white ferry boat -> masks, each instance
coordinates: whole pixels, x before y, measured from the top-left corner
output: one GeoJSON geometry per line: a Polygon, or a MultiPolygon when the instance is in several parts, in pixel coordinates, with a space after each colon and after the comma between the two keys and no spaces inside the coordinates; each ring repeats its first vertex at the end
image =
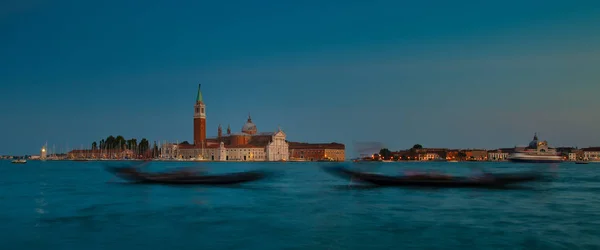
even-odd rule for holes
{"type": "Polygon", "coordinates": [[[512,162],[518,162],[539,163],[553,163],[562,162],[563,158],[557,155],[544,155],[532,154],[520,152],[517,152],[510,155],[509,154],[508,160],[512,162]]]}
{"type": "Polygon", "coordinates": [[[520,148],[519,147],[515,148],[515,153],[511,154],[507,159],[512,162],[529,163],[555,163],[562,162],[563,158],[557,154],[556,149],[548,147],[548,143],[545,141],[539,141],[536,133],[533,139],[529,144],[529,146],[520,148]]]}
{"type": "Polygon", "coordinates": [[[23,164],[27,163],[27,160],[25,159],[15,159],[17,160],[13,160],[12,163],[15,164],[23,164]]]}

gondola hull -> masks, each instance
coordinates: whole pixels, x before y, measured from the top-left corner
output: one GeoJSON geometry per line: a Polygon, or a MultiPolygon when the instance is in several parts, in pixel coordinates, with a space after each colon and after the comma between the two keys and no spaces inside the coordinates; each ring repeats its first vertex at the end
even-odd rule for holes
{"type": "Polygon", "coordinates": [[[145,173],[130,167],[123,168],[107,167],[108,171],[123,179],[137,183],[159,184],[180,185],[224,185],[237,184],[255,181],[265,178],[268,174],[265,172],[257,171],[253,171],[237,173],[233,173],[218,175],[213,175],[199,174],[195,175],[175,173],[145,173]]]}
{"type": "Polygon", "coordinates": [[[542,178],[539,174],[535,173],[503,174],[492,174],[488,176],[478,178],[458,177],[447,177],[443,176],[437,177],[426,177],[422,178],[406,176],[389,176],[378,174],[354,171],[341,167],[324,167],[325,171],[336,176],[355,181],[367,183],[380,186],[409,186],[432,187],[459,188],[483,188],[502,187],[507,185],[532,181],[542,178]]]}
{"type": "Polygon", "coordinates": [[[267,174],[260,172],[244,172],[242,173],[235,173],[220,175],[204,175],[184,177],[165,177],[159,176],[147,177],[137,181],[144,183],[166,184],[175,185],[224,185],[239,184],[248,182],[255,181],[265,178],[267,174]]]}

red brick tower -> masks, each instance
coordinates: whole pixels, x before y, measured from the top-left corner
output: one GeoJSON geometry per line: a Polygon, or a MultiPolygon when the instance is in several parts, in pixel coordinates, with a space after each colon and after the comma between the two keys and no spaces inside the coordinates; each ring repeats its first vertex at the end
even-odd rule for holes
{"type": "Polygon", "coordinates": [[[206,112],[200,87],[202,86],[199,83],[196,102],[194,106],[195,107],[194,118],[194,145],[199,147],[205,143],[206,137],[206,112]]]}

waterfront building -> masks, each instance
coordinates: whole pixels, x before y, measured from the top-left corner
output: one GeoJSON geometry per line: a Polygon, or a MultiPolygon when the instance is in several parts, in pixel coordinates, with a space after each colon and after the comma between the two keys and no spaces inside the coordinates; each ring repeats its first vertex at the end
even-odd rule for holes
{"type": "Polygon", "coordinates": [[[199,85],[195,104],[194,105],[194,144],[172,144],[166,143],[161,146],[160,158],[170,158],[192,160],[235,161],[287,161],[289,158],[289,145],[287,141],[285,132],[280,128],[272,132],[265,132],[259,133],[257,127],[253,122],[250,114],[246,122],[242,127],[241,133],[232,133],[229,125],[226,134],[223,134],[221,124],[217,129],[217,137],[211,138],[206,138],[206,105],[203,98],[200,85],[199,85]]]}
{"type": "Polygon", "coordinates": [[[485,161],[488,159],[488,155],[487,150],[483,149],[470,149],[464,151],[466,160],[475,161],[485,161]]]}
{"type": "Polygon", "coordinates": [[[445,148],[412,148],[408,150],[403,150],[392,152],[392,157],[396,159],[409,160],[417,160],[422,161],[439,160],[446,159],[448,155],[448,150],[445,148]]]}
{"type": "Polygon", "coordinates": [[[345,161],[345,145],[338,143],[311,143],[289,142],[289,156],[290,160],[301,161],[317,161],[321,160],[338,161],[345,161]]]}
{"type": "Polygon", "coordinates": [[[159,158],[167,159],[171,159],[178,158],[179,154],[180,155],[177,151],[179,147],[179,145],[174,143],[168,143],[166,142],[161,144],[159,151],[160,151],[159,156],[159,158]]]}
{"type": "MultiPolygon", "coordinates": [[[[568,160],[571,161],[570,157],[571,153],[577,151],[577,149],[573,147],[556,147],[556,151],[558,155],[562,157],[564,160],[568,160]]],[[[574,154],[575,156],[577,155],[575,154],[574,154]]]]}
{"type": "MultiPolygon", "coordinates": [[[[207,138],[201,145],[179,144],[166,143],[161,146],[160,158],[173,159],[200,160],[223,161],[285,161],[289,159],[288,145],[285,132],[280,129],[274,132],[267,132],[248,134],[248,131],[243,129],[241,133],[222,135],[221,134],[215,138],[207,138]]],[[[250,117],[248,122],[252,122],[250,117]]]]}
{"type": "Polygon", "coordinates": [[[445,148],[420,148],[416,149],[412,147],[411,149],[392,152],[392,158],[399,160],[416,160],[420,161],[443,160],[454,160],[458,159],[459,150],[449,150],[445,148]]]}
{"type": "Polygon", "coordinates": [[[424,161],[436,160],[440,159],[440,155],[436,153],[423,153],[418,155],[419,159],[417,160],[424,161]]]}
{"type": "Polygon", "coordinates": [[[488,151],[487,158],[490,161],[506,161],[512,151],[514,150],[498,149],[496,150],[492,150],[488,151]]]}
{"type": "Polygon", "coordinates": [[[400,151],[391,152],[391,155],[393,159],[398,160],[408,160],[411,155],[411,151],[409,150],[398,150],[400,151]]]}
{"type": "Polygon", "coordinates": [[[391,154],[391,159],[394,160],[408,160],[411,154],[409,150],[400,150],[396,151],[392,151],[391,154]]]}
{"type": "Polygon", "coordinates": [[[568,153],[568,160],[571,161],[576,161],[583,160],[585,159],[585,155],[583,150],[581,149],[573,149],[569,152],[568,153]]]}
{"type": "Polygon", "coordinates": [[[451,149],[446,151],[446,160],[453,161],[459,160],[460,159],[460,155],[459,153],[460,151],[455,149],[451,149]]]}
{"type": "Polygon", "coordinates": [[[445,159],[447,155],[447,149],[445,148],[422,148],[420,149],[416,149],[415,151],[417,154],[416,158],[420,161],[425,161],[436,160],[445,159]]]}
{"type": "Polygon", "coordinates": [[[587,147],[589,148],[584,148],[582,149],[583,153],[583,156],[584,160],[593,161],[600,161],[600,147],[587,147]]]}
{"type": "Polygon", "coordinates": [[[574,152],[570,152],[568,155],[568,160],[571,161],[577,161],[577,154],[574,152]]]}

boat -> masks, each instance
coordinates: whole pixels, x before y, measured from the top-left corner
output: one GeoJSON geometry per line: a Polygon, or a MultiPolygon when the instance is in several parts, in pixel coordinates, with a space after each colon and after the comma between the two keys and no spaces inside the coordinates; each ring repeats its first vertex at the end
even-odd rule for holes
{"type": "Polygon", "coordinates": [[[180,185],[188,185],[192,184],[201,185],[220,185],[237,184],[259,180],[265,178],[267,174],[261,171],[253,171],[215,175],[210,175],[203,172],[196,173],[188,169],[168,173],[146,173],[139,170],[135,167],[107,167],[107,170],[112,173],[123,179],[134,182],[139,183],[165,184],[180,185]]]}
{"type": "Polygon", "coordinates": [[[353,180],[379,186],[410,186],[433,187],[460,188],[486,188],[503,187],[507,185],[539,180],[542,176],[538,173],[532,172],[492,174],[488,173],[474,177],[457,177],[441,174],[424,174],[408,176],[390,176],[374,173],[368,173],[351,170],[341,166],[329,167],[324,166],[323,169],[330,174],[346,179],[353,180]]]}
{"type": "Polygon", "coordinates": [[[518,152],[511,154],[507,159],[512,162],[527,163],[558,163],[563,161],[563,157],[556,155],[533,154],[518,152]]]}
{"type": "Polygon", "coordinates": [[[23,164],[27,163],[27,160],[25,159],[15,159],[17,160],[13,160],[12,163],[15,164],[23,164]]]}
{"type": "Polygon", "coordinates": [[[588,161],[575,161],[575,164],[588,164],[588,161]]]}
{"type": "Polygon", "coordinates": [[[535,133],[533,139],[527,147],[515,147],[515,152],[509,155],[507,158],[508,161],[522,163],[558,163],[563,161],[563,158],[557,154],[556,149],[549,147],[548,142],[546,141],[540,141],[537,136],[537,133],[535,133]]]}

